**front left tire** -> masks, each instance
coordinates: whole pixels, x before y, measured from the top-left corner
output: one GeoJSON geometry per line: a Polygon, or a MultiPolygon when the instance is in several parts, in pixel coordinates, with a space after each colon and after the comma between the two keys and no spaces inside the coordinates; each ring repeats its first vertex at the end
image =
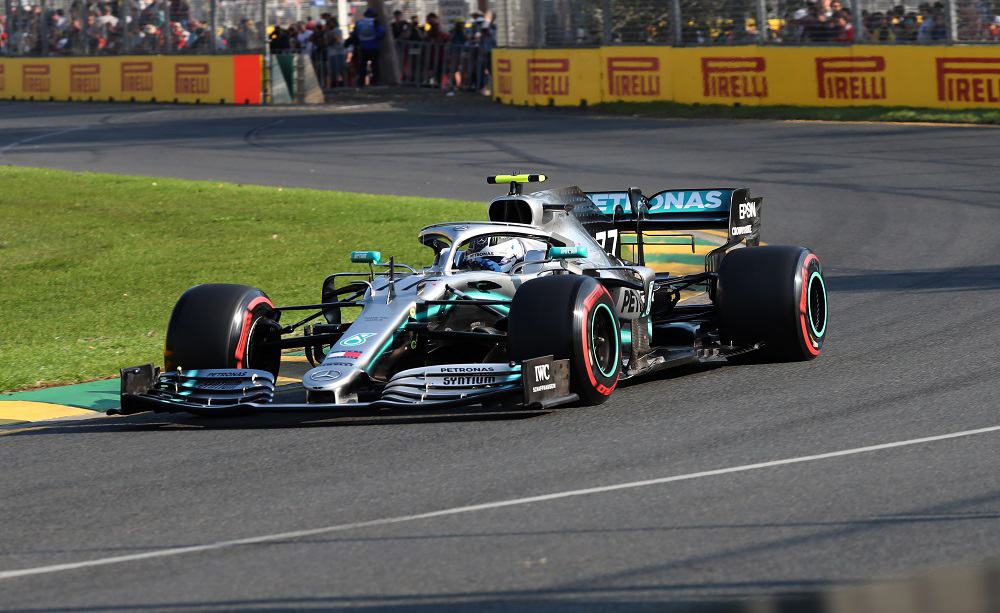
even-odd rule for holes
{"type": "Polygon", "coordinates": [[[180,297],[173,310],[167,329],[164,362],[166,371],[204,369],[257,369],[271,372],[276,378],[279,370],[281,354],[279,346],[267,347],[263,343],[280,339],[280,327],[274,305],[263,291],[249,286],[229,284],[204,284],[190,288],[180,297]]]}
{"type": "Polygon", "coordinates": [[[580,397],[582,405],[596,405],[605,402],[617,385],[621,372],[621,354],[620,331],[613,301],[607,289],[593,278],[576,275],[554,275],[531,279],[517,289],[512,301],[508,325],[508,352],[511,359],[518,362],[551,354],[556,359],[568,359],[570,363],[570,389],[580,397]]]}

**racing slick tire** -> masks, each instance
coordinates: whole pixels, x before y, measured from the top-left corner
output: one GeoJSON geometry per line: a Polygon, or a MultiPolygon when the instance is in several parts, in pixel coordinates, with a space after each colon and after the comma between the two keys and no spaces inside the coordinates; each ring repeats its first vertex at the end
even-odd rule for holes
{"type": "Polygon", "coordinates": [[[619,325],[612,299],[606,288],[591,277],[575,275],[557,275],[536,278],[526,282],[517,289],[511,304],[508,325],[508,351],[511,359],[518,362],[528,359],[550,355],[557,359],[568,359],[570,366],[570,389],[580,397],[581,405],[597,405],[606,401],[618,383],[621,366],[621,350],[619,325]]]}
{"type": "Polygon", "coordinates": [[[763,343],[762,355],[768,359],[788,361],[812,360],[820,355],[827,332],[827,297],[821,264],[818,257],[808,249],[796,246],[761,246],[733,250],[724,257],[718,270],[718,304],[722,342],[741,346],[763,343]]]}
{"type": "Polygon", "coordinates": [[[180,297],[173,310],[167,329],[164,362],[166,371],[201,369],[250,368],[268,371],[277,377],[281,356],[280,347],[261,347],[262,342],[280,339],[280,327],[271,301],[263,291],[249,286],[229,284],[202,284],[189,289],[180,297]]]}

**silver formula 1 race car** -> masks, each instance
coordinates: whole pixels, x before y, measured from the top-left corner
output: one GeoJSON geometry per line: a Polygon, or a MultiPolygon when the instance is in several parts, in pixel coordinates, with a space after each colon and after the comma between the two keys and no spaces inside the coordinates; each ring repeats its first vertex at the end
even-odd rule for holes
{"type": "Polygon", "coordinates": [[[439,223],[421,229],[418,240],[433,252],[433,264],[419,270],[372,251],[353,251],[351,261],[368,265],[368,272],[333,273],[323,281],[319,304],[276,306],[262,290],[242,285],[206,284],[187,289],[175,306],[167,330],[163,372],[150,365],[122,369],[121,414],[161,411],[201,414],[398,409],[502,404],[540,408],[573,403],[592,405],[606,401],[620,381],[683,365],[724,362],[742,356],[804,361],[819,356],[827,331],[827,300],[822,268],[816,255],[802,247],[759,245],[762,198],[750,198],[746,188],[665,190],[647,198],[637,189],[588,193],[574,187],[523,194],[523,184],[544,180],[544,175],[502,175],[487,178],[489,183],[509,183],[509,193],[490,202],[487,221],[439,223]],[[658,273],[646,265],[646,254],[660,244],[703,244],[705,236],[717,241],[698,258],[704,262],[688,274],[658,273]],[[275,387],[284,350],[302,350],[313,367],[303,375],[304,402],[275,402],[275,387]],[[343,312],[360,308],[349,324],[343,312]]]}

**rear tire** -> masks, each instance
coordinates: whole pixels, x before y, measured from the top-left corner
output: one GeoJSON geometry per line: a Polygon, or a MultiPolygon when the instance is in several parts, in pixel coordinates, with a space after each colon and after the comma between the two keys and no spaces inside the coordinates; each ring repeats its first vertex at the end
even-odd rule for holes
{"type": "Polygon", "coordinates": [[[168,325],[164,358],[165,369],[169,371],[179,369],[245,368],[269,371],[277,378],[281,355],[280,348],[262,348],[261,343],[280,338],[280,328],[271,300],[260,290],[249,286],[226,284],[203,284],[188,289],[180,298],[175,306],[168,325]]]}
{"type": "Polygon", "coordinates": [[[827,332],[827,299],[821,264],[818,257],[806,248],[794,246],[765,246],[736,249],[723,258],[719,270],[718,300],[720,319],[720,333],[723,342],[744,345],[763,343],[762,354],[771,359],[793,361],[811,360],[820,355],[827,332]]]}
{"type": "Polygon", "coordinates": [[[556,275],[536,278],[528,281],[518,288],[512,300],[508,326],[508,352],[511,359],[518,362],[551,354],[556,359],[568,359],[570,363],[570,389],[579,396],[583,405],[601,404],[607,400],[619,380],[621,365],[620,331],[613,301],[607,290],[593,278],[575,275],[556,275]]]}

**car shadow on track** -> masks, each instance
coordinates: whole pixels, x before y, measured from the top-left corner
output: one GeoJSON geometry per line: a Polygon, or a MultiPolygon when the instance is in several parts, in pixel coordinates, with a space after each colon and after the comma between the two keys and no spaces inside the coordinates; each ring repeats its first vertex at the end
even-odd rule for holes
{"type": "MultiPolygon", "coordinates": [[[[44,610],[61,613],[80,613],[102,611],[122,612],[155,610],[174,611],[203,611],[260,610],[279,612],[304,611],[405,611],[418,613],[472,611],[519,611],[557,613],[597,610],[604,611],[642,611],[699,613],[812,612],[823,611],[822,602],[811,592],[794,592],[766,600],[746,600],[684,599],[667,601],[655,598],[647,600],[631,599],[621,594],[636,588],[600,588],[592,590],[541,590],[480,592],[476,593],[389,596],[361,595],[350,597],[308,597],[251,599],[90,607],[57,607],[44,610]],[[587,592],[598,592],[598,597],[590,596],[587,592]]],[[[719,587],[724,588],[738,588],[741,584],[689,585],[651,587],[652,591],[719,587]]],[[[37,613],[38,609],[7,609],[17,613],[37,613]]],[[[749,584],[748,588],[766,586],[749,584]]]]}
{"type": "Polygon", "coordinates": [[[46,423],[34,425],[28,424],[0,433],[3,437],[46,435],[87,434],[117,432],[163,432],[198,429],[209,430],[235,430],[405,425],[436,423],[521,420],[548,415],[552,410],[513,409],[498,407],[472,407],[459,410],[392,411],[345,413],[334,415],[257,414],[226,417],[202,417],[186,414],[166,414],[144,413],[128,416],[46,423]]]}
{"type": "Polygon", "coordinates": [[[868,270],[829,268],[825,278],[828,290],[834,292],[853,292],[918,291],[939,292],[1000,290],[1000,265],[971,266],[930,269],[890,270],[868,270]]]}

